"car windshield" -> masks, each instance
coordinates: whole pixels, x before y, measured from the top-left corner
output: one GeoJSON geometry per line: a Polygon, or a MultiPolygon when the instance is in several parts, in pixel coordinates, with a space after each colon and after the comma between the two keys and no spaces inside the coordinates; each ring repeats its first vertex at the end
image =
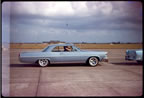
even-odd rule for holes
{"type": "Polygon", "coordinates": [[[79,48],[75,46],[73,46],[74,51],[80,51],[80,48],[79,48]]]}

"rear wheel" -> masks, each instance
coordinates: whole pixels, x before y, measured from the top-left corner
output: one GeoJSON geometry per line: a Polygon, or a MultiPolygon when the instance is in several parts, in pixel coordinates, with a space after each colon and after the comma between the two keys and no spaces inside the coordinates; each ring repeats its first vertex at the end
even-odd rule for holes
{"type": "Polygon", "coordinates": [[[90,57],[88,61],[89,65],[95,67],[93,66],[97,66],[99,62],[98,58],[94,57],[90,57]]]}
{"type": "Polygon", "coordinates": [[[46,59],[40,59],[39,58],[38,63],[41,67],[44,67],[48,65],[49,63],[50,62],[46,59]]]}

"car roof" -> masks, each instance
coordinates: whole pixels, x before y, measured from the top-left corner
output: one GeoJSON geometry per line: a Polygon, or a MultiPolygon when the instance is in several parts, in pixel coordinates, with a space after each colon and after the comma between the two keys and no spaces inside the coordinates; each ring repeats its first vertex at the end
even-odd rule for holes
{"type": "Polygon", "coordinates": [[[51,44],[49,45],[45,48],[42,50],[45,51],[46,50],[50,52],[54,47],[59,46],[74,46],[74,44],[68,43],[64,44],[63,43],[59,44],[51,44]]]}
{"type": "Polygon", "coordinates": [[[73,46],[75,44],[71,44],[67,43],[65,44],[52,44],[47,46],[73,46]]]}

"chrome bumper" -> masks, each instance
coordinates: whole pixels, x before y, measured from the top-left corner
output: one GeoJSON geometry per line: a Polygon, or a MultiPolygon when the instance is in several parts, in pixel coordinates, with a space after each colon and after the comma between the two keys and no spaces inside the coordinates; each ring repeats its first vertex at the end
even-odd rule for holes
{"type": "Polygon", "coordinates": [[[108,62],[108,59],[102,59],[102,62],[108,62]]]}
{"type": "Polygon", "coordinates": [[[104,62],[108,62],[108,57],[107,56],[105,57],[100,61],[104,62]]]}

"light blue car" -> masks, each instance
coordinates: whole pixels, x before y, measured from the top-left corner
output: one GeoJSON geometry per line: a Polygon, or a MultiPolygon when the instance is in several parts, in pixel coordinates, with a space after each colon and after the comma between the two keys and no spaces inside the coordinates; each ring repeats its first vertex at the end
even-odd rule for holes
{"type": "Polygon", "coordinates": [[[139,50],[126,50],[126,53],[125,60],[136,60],[138,63],[143,61],[143,53],[142,49],[137,49],[139,50]]]}
{"type": "Polygon", "coordinates": [[[21,62],[33,63],[37,63],[41,66],[44,67],[50,64],[69,63],[86,63],[92,66],[96,66],[101,61],[106,61],[106,62],[108,61],[107,52],[97,51],[91,51],[81,50],[72,44],[52,44],[54,45],[50,45],[46,47],[46,48],[39,52],[24,52],[20,53],[19,58],[21,62]]]}

